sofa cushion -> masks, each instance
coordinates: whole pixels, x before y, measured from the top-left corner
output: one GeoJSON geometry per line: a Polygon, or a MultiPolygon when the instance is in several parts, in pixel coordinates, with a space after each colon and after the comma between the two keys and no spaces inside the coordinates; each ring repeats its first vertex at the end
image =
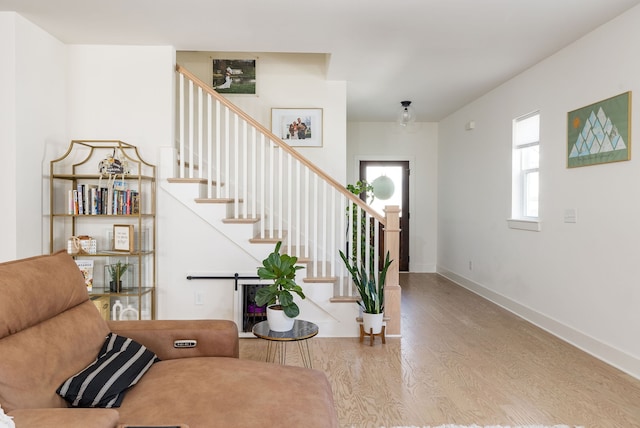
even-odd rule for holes
{"type": "Polygon", "coordinates": [[[265,427],[275,428],[280,427],[330,428],[338,425],[332,390],[325,373],[317,370],[242,359],[218,357],[196,357],[183,359],[165,360],[155,363],[136,386],[127,392],[127,396],[119,410],[121,424],[151,426],[183,423],[192,428],[265,427]]]}
{"type": "Polygon", "coordinates": [[[19,332],[52,318],[63,312],[80,304],[89,298],[83,276],[72,258],[65,252],[59,252],[53,255],[40,256],[8,262],[0,263],[0,290],[2,297],[0,301],[0,339],[19,332]]]}
{"type": "Polygon", "coordinates": [[[145,347],[129,338],[109,333],[95,361],[83,370],[70,378],[61,385],[56,392],[68,401],[73,407],[100,407],[105,408],[120,407],[126,390],[137,383],[157,359],[156,355],[145,347]]]}
{"type": "Polygon", "coordinates": [[[63,381],[81,370],[95,359],[109,331],[107,324],[90,300],[82,275],[74,261],[65,251],[51,255],[34,257],[0,264],[0,403],[7,413],[19,408],[38,408],[67,407],[67,403],[54,391],[63,381]]]}
{"type": "Polygon", "coordinates": [[[112,428],[117,426],[119,419],[119,415],[116,409],[103,409],[55,408],[50,409],[17,409],[9,414],[13,417],[17,428],[31,427],[44,428],[103,428],[108,427],[112,428]]]}

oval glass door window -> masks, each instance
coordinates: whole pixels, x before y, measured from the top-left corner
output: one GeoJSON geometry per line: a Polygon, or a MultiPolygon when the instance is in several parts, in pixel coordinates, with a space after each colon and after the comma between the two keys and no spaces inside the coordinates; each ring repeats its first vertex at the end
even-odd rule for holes
{"type": "Polygon", "coordinates": [[[398,205],[402,211],[402,196],[400,191],[396,191],[396,189],[402,189],[403,168],[400,166],[372,166],[368,165],[366,168],[366,181],[372,185],[374,189],[374,201],[369,205],[384,217],[384,207],[388,205],[398,205]]]}

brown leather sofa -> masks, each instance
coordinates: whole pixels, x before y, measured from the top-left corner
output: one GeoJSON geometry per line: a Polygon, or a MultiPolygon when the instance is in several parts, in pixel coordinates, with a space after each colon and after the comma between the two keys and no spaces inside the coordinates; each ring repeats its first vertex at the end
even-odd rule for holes
{"type": "Polygon", "coordinates": [[[146,426],[207,427],[338,427],[331,387],[324,373],[316,370],[239,359],[239,339],[235,323],[223,320],[145,321],[104,321],[89,298],[82,276],[72,258],[64,252],[35,257],[0,264],[0,407],[13,418],[17,428],[38,427],[74,428],[146,426]],[[126,392],[119,408],[73,408],[55,391],[65,380],[81,371],[95,360],[109,331],[127,337],[145,346],[159,358],[133,387],[126,392]],[[173,342],[179,339],[197,340],[196,348],[176,349],[173,342]]]}

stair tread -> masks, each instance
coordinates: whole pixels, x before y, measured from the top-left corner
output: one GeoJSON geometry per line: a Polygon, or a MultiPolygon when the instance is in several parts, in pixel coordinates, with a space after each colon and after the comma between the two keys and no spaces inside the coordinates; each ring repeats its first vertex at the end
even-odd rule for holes
{"type": "Polygon", "coordinates": [[[241,217],[237,218],[228,218],[222,219],[222,222],[226,224],[250,224],[259,222],[261,220],[258,218],[250,218],[241,217]]]}
{"type": "Polygon", "coordinates": [[[206,179],[196,178],[167,178],[168,183],[206,183],[206,179]]]}
{"type": "MultiPolygon", "coordinates": [[[[196,184],[207,184],[207,180],[203,178],[166,178],[169,183],[196,184]]],[[[214,186],[218,184],[215,180],[210,183],[214,186]]],[[[224,183],[221,183],[221,186],[224,186],[224,183]]]]}
{"type": "Polygon", "coordinates": [[[330,302],[337,303],[353,303],[358,301],[361,299],[357,296],[335,296],[330,298],[330,302]]]}
{"type": "Polygon", "coordinates": [[[284,232],[281,237],[276,236],[278,235],[277,231],[265,231],[265,236],[261,238],[259,234],[255,236],[248,241],[251,243],[276,243],[285,239],[287,234],[284,232]]]}
{"type": "MultiPolygon", "coordinates": [[[[224,204],[233,203],[235,202],[235,200],[231,198],[195,198],[196,203],[220,203],[224,204]]],[[[239,200],[240,204],[243,200],[239,200]]]]}
{"type": "Polygon", "coordinates": [[[304,279],[303,277],[303,282],[314,283],[329,283],[336,282],[338,278],[336,277],[305,277],[304,279]]]}

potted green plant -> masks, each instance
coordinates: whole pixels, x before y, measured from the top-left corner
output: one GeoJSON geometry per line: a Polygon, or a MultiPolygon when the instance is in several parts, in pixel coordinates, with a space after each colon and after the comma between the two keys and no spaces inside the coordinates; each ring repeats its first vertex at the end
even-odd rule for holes
{"type": "Polygon", "coordinates": [[[304,267],[296,265],[298,257],[280,254],[281,242],[277,242],[273,252],[263,261],[263,265],[257,269],[257,273],[260,278],[274,281],[270,285],[260,288],[256,293],[255,301],[258,306],[267,306],[267,320],[272,331],[287,331],[293,328],[294,320],[299,314],[299,307],[294,301],[293,292],[304,300],[305,296],[302,289],[295,281],[296,272],[304,267]]]}
{"type": "Polygon", "coordinates": [[[110,279],[109,283],[109,287],[111,292],[120,292],[122,289],[122,277],[129,267],[129,264],[123,262],[119,260],[113,264],[107,265],[107,269],[110,279]]]}
{"type": "Polygon", "coordinates": [[[351,263],[342,251],[339,251],[341,257],[352,278],[360,296],[358,303],[362,309],[363,313],[363,320],[364,328],[367,333],[372,332],[374,335],[380,333],[382,329],[384,306],[384,290],[387,271],[392,262],[388,251],[383,265],[376,280],[373,264],[373,262],[368,271],[363,261],[358,269],[356,258],[351,263]]]}
{"type": "MultiPolygon", "coordinates": [[[[351,231],[349,232],[350,225],[347,222],[347,240],[349,237],[349,233],[351,233],[351,244],[353,248],[350,252],[353,257],[357,255],[356,251],[358,239],[358,232],[360,232],[361,252],[361,257],[365,257],[364,253],[366,246],[364,245],[367,238],[366,229],[367,219],[366,215],[362,215],[361,214],[358,227],[358,214],[361,209],[356,203],[351,203],[351,206],[346,208],[347,212],[347,216],[351,218],[351,231]]],[[[369,205],[375,201],[374,187],[365,180],[360,180],[355,184],[347,184],[346,189],[355,195],[360,197],[364,197],[365,202],[369,205]]]]}

